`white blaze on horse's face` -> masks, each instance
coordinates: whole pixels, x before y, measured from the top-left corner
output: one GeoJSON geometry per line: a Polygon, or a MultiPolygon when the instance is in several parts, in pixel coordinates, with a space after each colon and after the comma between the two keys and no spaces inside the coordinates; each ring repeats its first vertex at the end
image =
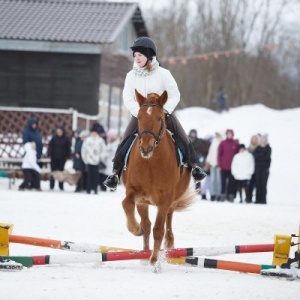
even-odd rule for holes
{"type": "Polygon", "coordinates": [[[146,159],[150,159],[153,155],[154,150],[157,145],[157,141],[156,140],[159,135],[160,131],[160,122],[157,123],[157,120],[161,120],[155,116],[155,108],[152,106],[150,106],[144,109],[144,120],[140,124],[139,132],[141,133],[139,144],[139,150],[142,157],[142,158],[146,159]]]}
{"type": "MultiPolygon", "coordinates": [[[[152,142],[149,146],[149,143],[146,144],[148,144],[145,148],[145,142],[144,144],[142,140],[140,142],[140,148],[139,146],[140,153],[142,157],[142,158],[149,159],[152,157],[154,148],[153,144],[152,142]]],[[[144,142],[146,140],[149,140],[150,136],[149,134],[145,134],[143,138],[144,138],[144,142]]]]}

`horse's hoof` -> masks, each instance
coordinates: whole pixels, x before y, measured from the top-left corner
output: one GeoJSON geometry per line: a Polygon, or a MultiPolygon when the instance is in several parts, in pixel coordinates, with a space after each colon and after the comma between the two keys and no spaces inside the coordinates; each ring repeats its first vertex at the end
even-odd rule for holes
{"type": "Polygon", "coordinates": [[[152,265],[151,263],[151,271],[156,274],[158,274],[162,272],[162,267],[160,261],[158,261],[152,265]]]}

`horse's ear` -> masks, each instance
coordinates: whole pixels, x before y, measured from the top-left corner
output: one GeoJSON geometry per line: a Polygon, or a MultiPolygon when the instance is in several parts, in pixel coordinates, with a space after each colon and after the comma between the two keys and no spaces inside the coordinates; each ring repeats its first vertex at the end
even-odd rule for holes
{"type": "Polygon", "coordinates": [[[137,101],[139,104],[140,107],[145,101],[147,99],[144,97],[135,89],[135,93],[137,101]]]}
{"type": "Polygon", "coordinates": [[[158,100],[159,105],[163,107],[166,102],[167,102],[168,96],[168,95],[167,91],[164,91],[161,95],[158,100]]]}

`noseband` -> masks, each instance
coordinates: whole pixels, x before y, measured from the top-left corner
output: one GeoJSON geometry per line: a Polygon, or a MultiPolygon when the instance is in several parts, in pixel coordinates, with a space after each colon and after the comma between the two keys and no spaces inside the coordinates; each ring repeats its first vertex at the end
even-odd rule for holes
{"type": "MultiPolygon", "coordinates": [[[[143,134],[151,134],[154,138],[155,139],[154,146],[155,147],[161,142],[161,138],[162,138],[164,131],[163,133],[164,125],[164,121],[161,117],[160,120],[161,124],[160,129],[158,135],[157,135],[152,131],[147,129],[142,131],[143,132],[138,132],[138,136],[140,140],[141,139],[143,134]]],[[[161,109],[163,108],[159,105],[155,103],[146,103],[142,105],[141,104],[141,108],[142,106],[151,107],[157,107],[161,109]]]]}

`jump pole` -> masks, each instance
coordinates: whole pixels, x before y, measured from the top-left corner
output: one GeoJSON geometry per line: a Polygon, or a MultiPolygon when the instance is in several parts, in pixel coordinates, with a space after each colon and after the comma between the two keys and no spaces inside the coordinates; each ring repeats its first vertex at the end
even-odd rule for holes
{"type": "MultiPolygon", "coordinates": [[[[75,263],[85,263],[100,262],[115,261],[126,260],[149,259],[152,251],[144,250],[146,251],[126,252],[93,253],[77,253],[73,255],[55,255],[33,256],[32,257],[26,256],[15,256],[3,257],[8,258],[16,262],[21,263],[25,266],[30,267],[34,265],[62,264],[75,263]]],[[[272,265],[262,265],[228,261],[204,258],[187,258],[184,259],[186,264],[196,266],[202,268],[210,268],[249,273],[253,273],[260,274],[262,270],[274,268],[276,267],[272,265]]],[[[165,251],[164,255],[168,258],[178,257],[184,255],[184,251],[174,251],[173,249],[165,251]]]]}
{"type": "Polygon", "coordinates": [[[133,249],[114,247],[99,245],[84,243],[77,243],[69,241],[65,241],[50,239],[41,238],[25,236],[17,235],[9,235],[9,243],[16,243],[36,246],[45,247],[56,249],[66,250],[76,252],[99,253],[105,253],[111,251],[118,251],[120,250],[125,251],[129,251],[133,249]]]}
{"type": "MultiPolygon", "coordinates": [[[[78,243],[69,241],[65,241],[33,237],[16,235],[9,235],[9,242],[16,243],[45,247],[56,249],[66,250],[75,252],[98,253],[104,253],[112,251],[123,251],[126,253],[131,252],[136,253],[135,250],[117,247],[103,246],[98,245],[94,244],[82,243],[78,243]]],[[[182,251],[185,253],[181,256],[205,256],[203,255],[213,256],[225,254],[253,253],[262,252],[273,252],[274,248],[274,244],[251,244],[249,245],[221,246],[209,247],[185,248],[181,248],[166,250],[167,251],[182,251]]]]}

